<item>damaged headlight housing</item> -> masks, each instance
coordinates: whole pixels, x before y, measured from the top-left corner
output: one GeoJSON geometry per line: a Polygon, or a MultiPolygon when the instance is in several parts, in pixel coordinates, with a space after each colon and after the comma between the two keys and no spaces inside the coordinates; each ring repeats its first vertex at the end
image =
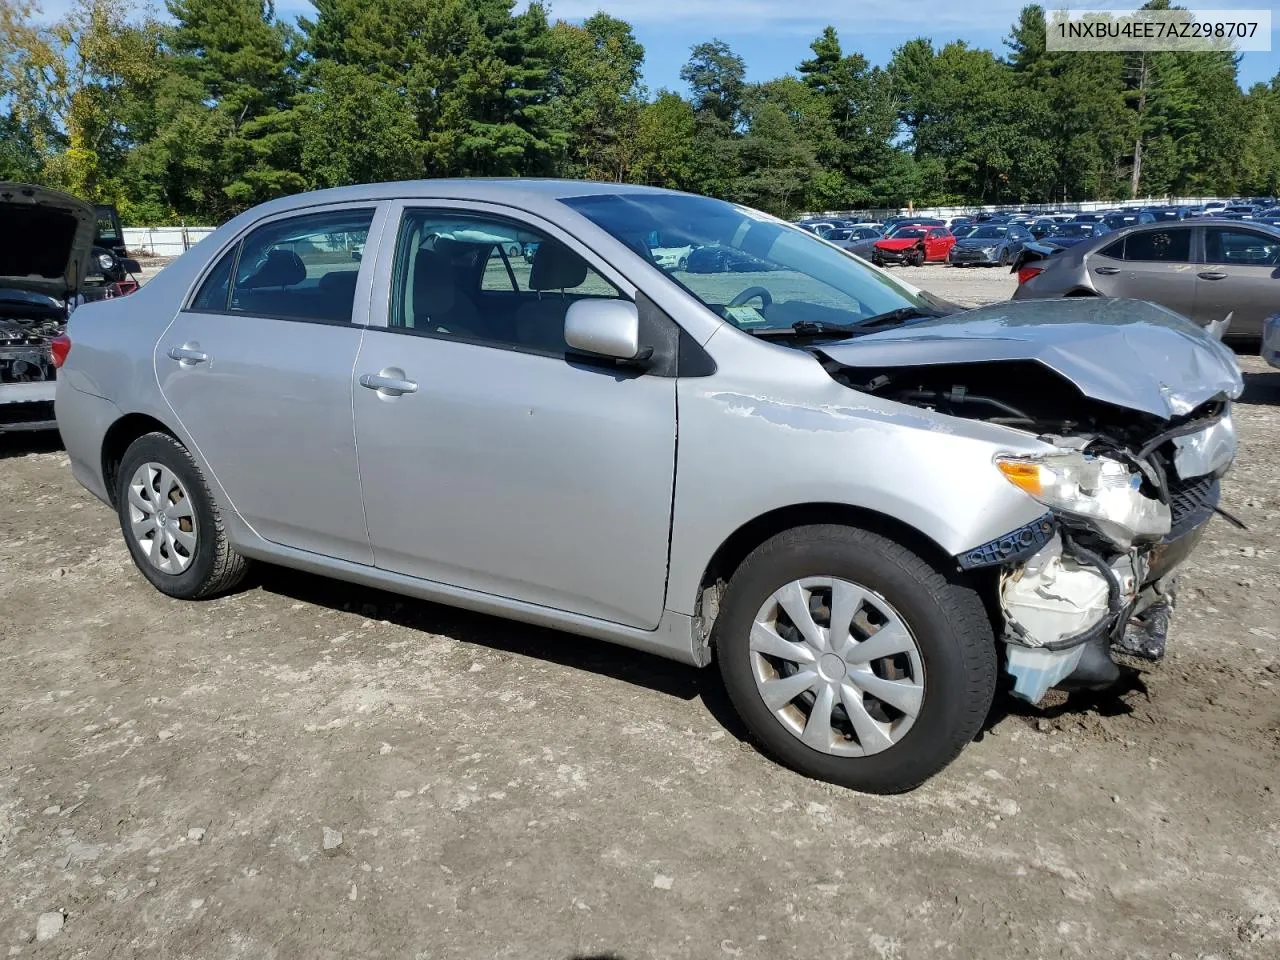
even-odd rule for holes
{"type": "Polygon", "coordinates": [[[1136,539],[1154,539],[1168,533],[1171,527],[1171,515],[1168,505],[1140,493],[1142,476],[1121,461],[1070,451],[1038,457],[998,456],[995,464],[1008,481],[1063,516],[1084,522],[1122,549],[1127,550],[1136,539]]]}

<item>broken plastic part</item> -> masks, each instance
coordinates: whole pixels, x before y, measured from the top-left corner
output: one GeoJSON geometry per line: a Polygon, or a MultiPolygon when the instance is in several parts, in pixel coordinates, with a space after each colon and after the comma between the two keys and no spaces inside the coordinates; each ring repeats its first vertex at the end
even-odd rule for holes
{"type": "Polygon", "coordinates": [[[1013,695],[1032,703],[1037,703],[1051,687],[1061,682],[1073,672],[1079,663],[1086,645],[1082,644],[1066,650],[1032,649],[1011,644],[1007,648],[1007,670],[1014,680],[1013,695]]]}
{"type": "MultiPolygon", "coordinates": [[[[1019,644],[1032,648],[1065,647],[1078,637],[1081,643],[1100,624],[1114,614],[1110,580],[1089,559],[1072,556],[1064,547],[1061,537],[1055,537],[1025,564],[1002,579],[1000,594],[1001,606],[1009,629],[1019,644]]],[[[1136,595],[1144,563],[1132,554],[1126,554],[1113,561],[1108,568],[1119,586],[1121,602],[1130,602],[1136,595]]]]}
{"type": "Polygon", "coordinates": [[[1176,438],[1172,441],[1175,448],[1174,465],[1179,477],[1186,480],[1212,473],[1218,475],[1224,473],[1234,458],[1238,446],[1231,416],[1224,416],[1214,423],[1196,433],[1176,438]]]}

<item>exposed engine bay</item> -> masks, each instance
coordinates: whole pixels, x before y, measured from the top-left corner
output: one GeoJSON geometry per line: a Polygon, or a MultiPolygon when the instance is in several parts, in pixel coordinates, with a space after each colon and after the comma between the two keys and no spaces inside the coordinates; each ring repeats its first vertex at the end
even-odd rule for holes
{"type": "Polygon", "coordinates": [[[50,350],[50,341],[65,331],[66,321],[44,316],[31,318],[7,316],[6,304],[0,303],[0,384],[52,381],[56,375],[50,350]]]}
{"type": "Polygon", "coordinates": [[[860,392],[962,418],[985,421],[1028,432],[1057,450],[1041,457],[998,457],[996,464],[1007,480],[1047,506],[1043,518],[956,557],[960,568],[990,577],[1003,621],[1007,671],[1014,678],[1013,694],[1036,703],[1052,686],[1103,689],[1119,680],[1124,669],[1162,659],[1176,591],[1176,568],[1196,546],[1211,515],[1218,511],[1219,479],[1233,460],[1236,446],[1228,396],[1223,392],[1194,406],[1188,413],[1168,418],[1087,397],[1072,381],[1040,362],[1023,359],[894,367],[850,367],[816,351],[831,377],[860,392]]]}

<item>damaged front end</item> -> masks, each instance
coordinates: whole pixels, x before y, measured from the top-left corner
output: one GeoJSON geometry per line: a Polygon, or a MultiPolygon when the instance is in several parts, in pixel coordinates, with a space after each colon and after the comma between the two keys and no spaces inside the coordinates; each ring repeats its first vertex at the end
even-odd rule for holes
{"type": "MultiPolygon", "coordinates": [[[[898,332],[900,349],[910,340],[918,349],[899,354],[913,362],[894,364],[888,338],[859,350],[860,340],[824,349],[822,358],[831,376],[858,390],[957,417],[996,423],[1032,435],[1045,445],[1043,454],[997,456],[992,471],[1045,506],[1043,517],[956,557],[960,568],[990,577],[1015,695],[1035,703],[1052,687],[1104,689],[1122,678],[1122,666],[1161,660],[1176,592],[1177,569],[1196,546],[1219,503],[1219,482],[1237,451],[1230,404],[1241,388],[1238,370],[1221,345],[1169,321],[1148,303],[1115,302],[1069,307],[1074,320],[1038,330],[1006,321],[980,356],[974,329],[987,322],[980,310],[933,325],[934,334],[898,332]],[[968,316],[968,329],[955,322],[968,316]]],[[[1005,305],[984,312],[1009,311],[1020,319],[1022,307],[1005,305]]]]}

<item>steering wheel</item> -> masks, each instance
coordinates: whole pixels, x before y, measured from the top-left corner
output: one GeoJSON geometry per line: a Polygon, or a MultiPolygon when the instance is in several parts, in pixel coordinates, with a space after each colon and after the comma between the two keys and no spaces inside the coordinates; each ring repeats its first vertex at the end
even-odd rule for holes
{"type": "Polygon", "coordinates": [[[757,297],[762,301],[762,306],[766,308],[772,304],[773,299],[769,291],[763,287],[759,286],[752,286],[743,290],[730,301],[726,306],[739,306],[743,305],[748,301],[757,297]]]}

